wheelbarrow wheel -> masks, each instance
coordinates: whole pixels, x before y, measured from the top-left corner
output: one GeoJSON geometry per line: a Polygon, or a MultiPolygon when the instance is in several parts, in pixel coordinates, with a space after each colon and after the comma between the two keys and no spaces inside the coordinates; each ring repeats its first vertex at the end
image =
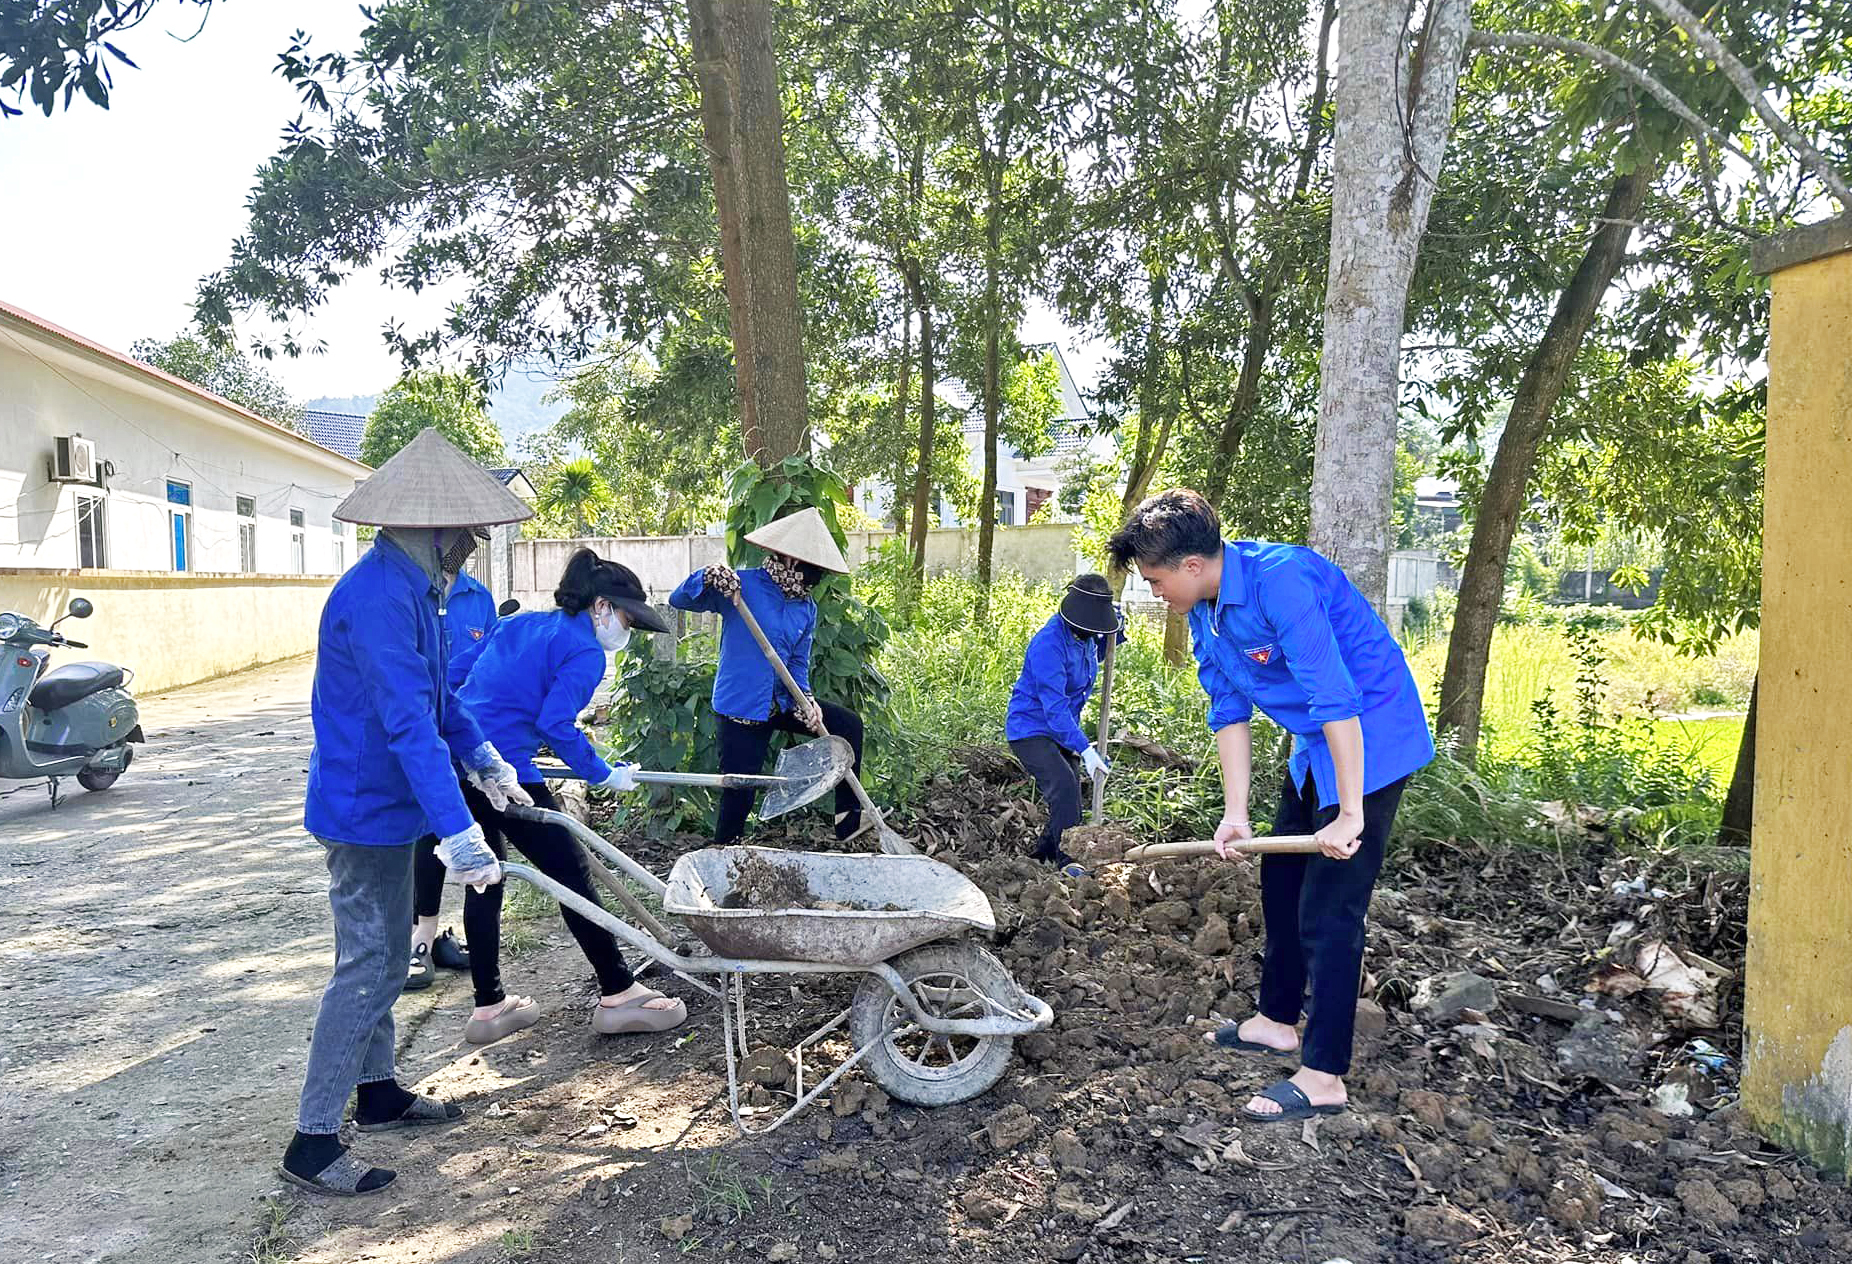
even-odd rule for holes
{"type": "MultiPolygon", "coordinates": [[[[857,1048],[871,1048],[861,1064],[873,1081],[894,1098],[917,1106],[938,1107],[968,1100],[989,1089],[1003,1075],[1012,1055],[1013,1038],[1006,1036],[938,1036],[916,1026],[910,1012],[880,976],[866,975],[852,1002],[848,1027],[857,1048]]],[[[932,943],[899,955],[887,962],[905,981],[923,1011],[937,1018],[979,1018],[989,1012],[980,996],[1009,997],[1017,990],[1008,969],[988,951],[970,942],[932,943]]]]}

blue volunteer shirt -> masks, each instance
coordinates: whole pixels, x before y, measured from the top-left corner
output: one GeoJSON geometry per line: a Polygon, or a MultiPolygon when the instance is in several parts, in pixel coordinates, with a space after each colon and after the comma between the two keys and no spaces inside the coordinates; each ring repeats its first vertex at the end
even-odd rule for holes
{"type": "Polygon", "coordinates": [[[490,592],[479,582],[465,572],[458,575],[449,592],[446,620],[450,649],[448,668],[448,682],[453,690],[460,689],[477,657],[481,654],[497,618],[496,604],[490,592]]]}
{"type": "Polygon", "coordinates": [[[612,771],[577,725],[577,718],[591,700],[606,671],[606,655],[596,638],[589,612],[572,615],[557,609],[516,614],[498,623],[458,695],[487,738],[515,769],[519,781],[531,783],[543,780],[532,759],[543,744],[577,774],[594,785],[603,782],[612,771]]]}
{"type": "Polygon", "coordinates": [[[1080,638],[1057,613],[1032,637],[1026,649],[1023,668],[1013,687],[1006,720],[1006,739],[1011,740],[1040,736],[1052,739],[1071,753],[1079,754],[1090,742],[1078,722],[1094,687],[1104,643],[1095,638],[1080,638]]]}
{"type": "Polygon", "coordinates": [[[337,842],[371,845],[404,845],[427,833],[448,837],[472,822],[451,763],[471,753],[486,740],[448,683],[444,593],[391,539],[381,534],[367,553],[334,584],[321,615],[311,709],[314,744],[310,759],[304,815],[305,828],[314,835],[337,842]]]}
{"type": "Polygon", "coordinates": [[[1210,729],[1249,721],[1256,706],[1295,737],[1289,770],[1297,785],[1310,773],[1322,808],[1338,803],[1335,767],[1321,727],[1328,722],[1359,717],[1364,747],[1363,793],[1368,794],[1416,771],[1432,760],[1435,749],[1416,684],[1402,650],[1369,603],[1334,563],[1305,547],[1257,541],[1224,542],[1222,576],[1217,598],[1196,603],[1188,615],[1200,680],[1210,700],[1210,729]]]}
{"type": "MultiPolygon", "coordinates": [[[[711,705],[717,714],[740,720],[765,721],[777,710],[790,711],[793,702],[729,598],[707,588],[704,571],[695,571],[670,595],[670,605],[682,610],[716,613],[721,617],[721,644],[711,705]]],[[[801,691],[810,691],[808,670],[817,617],[817,605],[810,597],[787,598],[762,568],[738,571],[743,599],[801,691]]]]}

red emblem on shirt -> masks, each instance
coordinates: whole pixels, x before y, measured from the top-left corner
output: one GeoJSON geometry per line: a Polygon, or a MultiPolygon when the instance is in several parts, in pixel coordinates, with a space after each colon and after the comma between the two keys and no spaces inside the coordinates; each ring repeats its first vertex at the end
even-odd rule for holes
{"type": "Polygon", "coordinates": [[[471,627],[468,630],[473,640],[481,640],[484,635],[484,629],[471,627]]]}
{"type": "Polygon", "coordinates": [[[1273,646],[1261,646],[1244,651],[1247,657],[1259,665],[1265,665],[1269,663],[1274,651],[1273,646]]]}

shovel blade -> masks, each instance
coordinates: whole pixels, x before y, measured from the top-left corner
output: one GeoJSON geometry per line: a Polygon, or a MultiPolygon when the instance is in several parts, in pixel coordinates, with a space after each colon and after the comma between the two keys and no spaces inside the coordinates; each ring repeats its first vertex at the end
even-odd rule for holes
{"type": "Polygon", "coordinates": [[[782,784],[767,791],[761,800],[759,814],[761,819],[774,818],[812,802],[834,788],[853,767],[853,751],[847,740],[836,736],[815,738],[780,752],[773,775],[782,779],[782,784]]]}

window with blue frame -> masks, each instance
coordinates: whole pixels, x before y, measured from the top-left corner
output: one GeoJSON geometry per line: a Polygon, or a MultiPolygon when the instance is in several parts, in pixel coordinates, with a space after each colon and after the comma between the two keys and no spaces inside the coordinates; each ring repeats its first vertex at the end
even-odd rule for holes
{"type": "Polygon", "coordinates": [[[169,507],[172,570],[182,572],[191,570],[191,493],[190,484],[169,480],[166,485],[169,507]]]}

